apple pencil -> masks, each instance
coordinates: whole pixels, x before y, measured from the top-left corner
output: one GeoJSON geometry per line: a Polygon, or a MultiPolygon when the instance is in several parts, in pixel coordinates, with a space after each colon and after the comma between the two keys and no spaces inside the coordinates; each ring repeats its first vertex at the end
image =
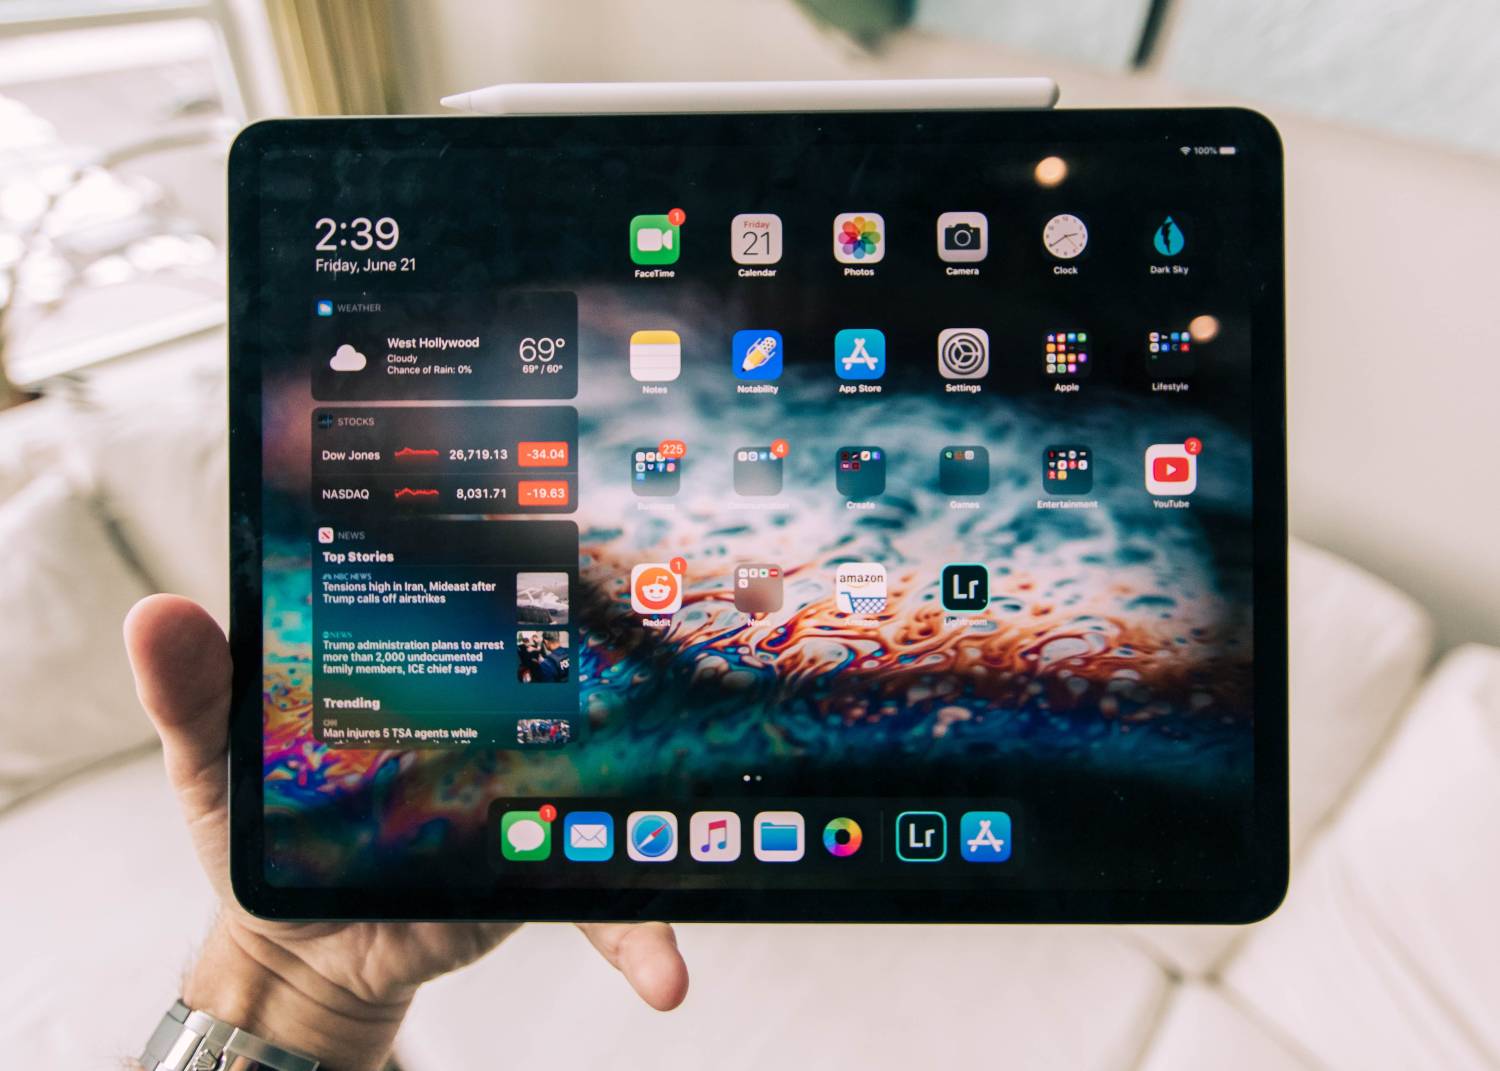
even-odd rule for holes
{"type": "Polygon", "coordinates": [[[1059,95],[1055,82],[1046,77],[883,80],[769,81],[593,83],[527,83],[501,84],[443,97],[440,103],[452,109],[488,115],[633,114],[833,111],[1043,109],[1054,107],[1059,95]]]}

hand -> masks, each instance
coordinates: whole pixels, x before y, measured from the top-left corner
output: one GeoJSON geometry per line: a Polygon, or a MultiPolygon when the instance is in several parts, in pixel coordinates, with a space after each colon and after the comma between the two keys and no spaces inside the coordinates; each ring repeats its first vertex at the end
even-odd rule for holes
{"type": "MultiPolygon", "coordinates": [[[[516,928],[510,924],[404,923],[278,923],[250,917],[234,900],[228,879],[227,740],[232,667],[225,635],[205,611],[186,599],[158,594],[139,602],[126,618],[124,632],[140,698],[162,740],[167,775],[181,805],[198,854],[221,902],[221,912],[182,994],[185,1002],[285,1046],[307,1051],[335,1069],[382,1067],[413,994],[423,982],[480,958],[516,928]]],[[[677,1007],[687,994],[687,972],[669,925],[581,924],[583,933],[647,1003],[661,1011],[677,1007]]]]}

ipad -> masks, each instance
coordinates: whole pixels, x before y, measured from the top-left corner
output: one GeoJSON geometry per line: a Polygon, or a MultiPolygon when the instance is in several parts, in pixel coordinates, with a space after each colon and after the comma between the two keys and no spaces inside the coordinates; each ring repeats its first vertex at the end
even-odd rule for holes
{"type": "Polygon", "coordinates": [[[560,919],[1240,922],[1264,916],[1281,900],[1287,871],[1286,654],[1282,193],[1279,137],[1259,114],[1208,110],[363,119],[264,122],[246,129],[231,151],[232,873],[237,897],[257,915],[300,919],[560,919]]]}

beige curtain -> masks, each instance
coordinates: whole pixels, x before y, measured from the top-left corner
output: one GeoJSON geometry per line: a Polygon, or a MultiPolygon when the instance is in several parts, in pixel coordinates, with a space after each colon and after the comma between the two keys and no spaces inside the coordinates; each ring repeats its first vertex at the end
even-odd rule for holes
{"type": "Polygon", "coordinates": [[[394,54],[387,0],[266,0],[266,7],[294,112],[303,115],[386,114],[397,109],[394,54]]]}

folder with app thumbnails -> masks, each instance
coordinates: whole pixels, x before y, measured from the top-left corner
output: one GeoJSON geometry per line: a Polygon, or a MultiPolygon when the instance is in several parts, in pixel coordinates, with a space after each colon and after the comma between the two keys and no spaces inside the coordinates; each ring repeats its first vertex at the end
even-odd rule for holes
{"type": "Polygon", "coordinates": [[[595,823],[578,823],[570,826],[570,846],[574,848],[592,848],[603,849],[609,847],[609,838],[605,824],[595,823]]]}
{"type": "Polygon", "coordinates": [[[779,851],[796,851],[799,847],[799,830],[795,824],[781,824],[770,822],[761,822],[758,828],[760,848],[764,851],[772,852],[779,851]]]}

